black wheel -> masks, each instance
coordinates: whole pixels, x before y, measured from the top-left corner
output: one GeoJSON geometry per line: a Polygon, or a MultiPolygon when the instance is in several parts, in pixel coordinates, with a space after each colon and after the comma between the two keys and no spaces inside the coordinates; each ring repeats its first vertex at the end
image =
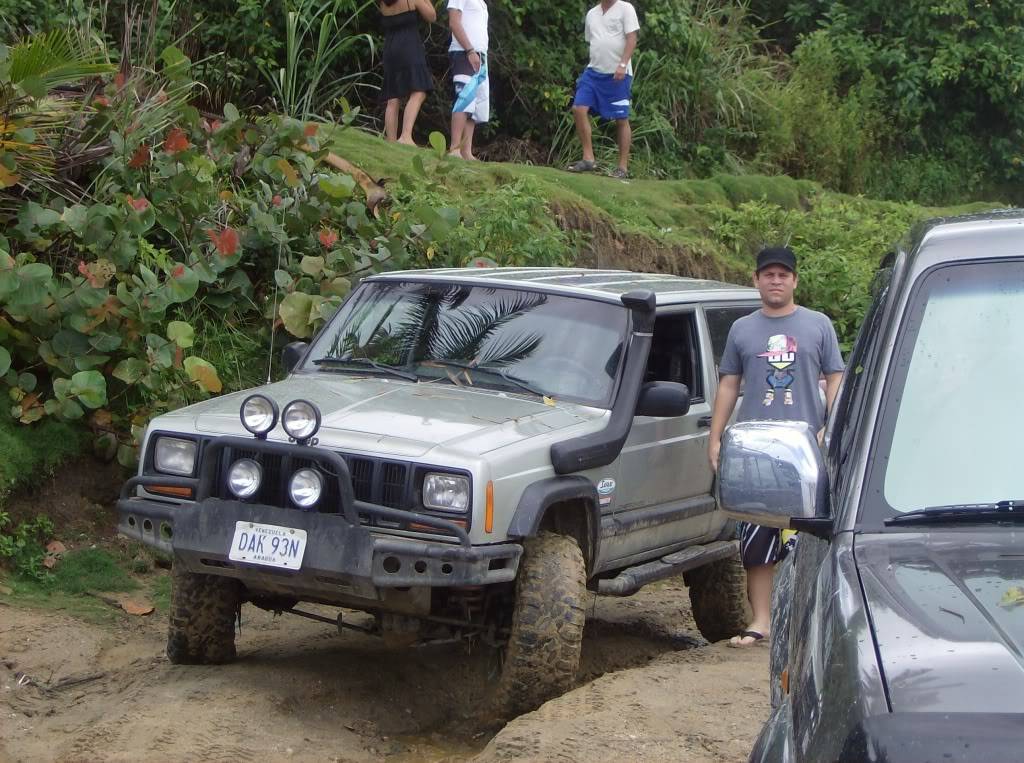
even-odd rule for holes
{"type": "Polygon", "coordinates": [[[743,631],[747,626],[751,617],[746,590],[746,577],[738,551],[734,555],[685,573],[684,579],[688,587],[692,613],[698,630],[707,641],[714,642],[729,638],[743,631]]]}
{"type": "Polygon", "coordinates": [[[545,532],[525,541],[523,558],[519,569],[509,639],[504,651],[497,697],[498,713],[506,718],[529,711],[572,688],[579,666],[585,617],[586,575],[583,556],[577,541],[572,537],[545,532]]]}
{"type": "Polygon", "coordinates": [[[229,662],[235,658],[235,623],[241,603],[241,586],[238,581],[230,578],[186,572],[182,564],[173,564],[172,569],[172,582],[170,618],[166,653],[173,664],[219,664],[229,662]]]}

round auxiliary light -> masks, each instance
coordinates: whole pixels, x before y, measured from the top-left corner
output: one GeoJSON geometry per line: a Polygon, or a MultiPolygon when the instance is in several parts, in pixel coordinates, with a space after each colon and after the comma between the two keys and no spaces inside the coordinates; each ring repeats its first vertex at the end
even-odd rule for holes
{"type": "Polygon", "coordinates": [[[227,479],[229,489],[238,499],[247,499],[255,495],[259,489],[262,478],[262,470],[260,464],[251,459],[243,458],[233,463],[229,471],[227,479]]]}
{"type": "Polygon", "coordinates": [[[305,442],[314,436],[320,427],[321,415],[316,406],[306,400],[295,400],[286,405],[282,414],[282,425],[288,435],[298,442],[305,442]]]}
{"type": "Polygon", "coordinates": [[[319,501],[323,491],[323,480],[320,474],[315,470],[306,468],[298,471],[292,476],[289,485],[289,496],[294,504],[303,509],[312,507],[319,501]]]}
{"type": "Polygon", "coordinates": [[[244,428],[252,434],[260,438],[264,438],[268,432],[272,430],[278,421],[279,411],[277,404],[272,400],[260,394],[255,394],[247,397],[242,403],[240,410],[240,418],[244,428]]]}

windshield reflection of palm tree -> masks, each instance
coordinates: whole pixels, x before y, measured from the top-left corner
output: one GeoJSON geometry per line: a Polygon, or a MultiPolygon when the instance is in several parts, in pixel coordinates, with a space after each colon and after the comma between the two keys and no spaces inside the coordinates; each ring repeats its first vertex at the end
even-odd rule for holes
{"type": "MultiPolygon", "coordinates": [[[[514,364],[534,354],[544,339],[537,332],[518,332],[491,341],[500,328],[548,302],[545,294],[526,292],[498,297],[492,302],[463,306],[472,293],[496,295],[496,289],[478,287],[421,285],[416,287],[402,300],[408,303],[401,323],[393,327],[385,326],[395,306],[390,305],[367,340],[361,343],[363,322],[369,311],[349,330],[335,338],[329,351],[332,357],[366,357],[385,363],[407,367],[419,364],[430,366],[432,361],[454,361],[481,368],[503,368],[514,364]]],[[[470,368],[460,372],[471,385],[470,368]]],[[[457,375],[449,371],[449,379],[458,384],[457,375]]]]}

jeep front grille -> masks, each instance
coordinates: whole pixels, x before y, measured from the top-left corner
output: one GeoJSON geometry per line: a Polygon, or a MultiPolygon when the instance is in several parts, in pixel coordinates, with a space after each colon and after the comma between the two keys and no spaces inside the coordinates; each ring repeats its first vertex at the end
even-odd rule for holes
{"type": "MultiPolygon", "coordinates": [[[[384,505],[392,508],[411,509],[411,490],[408,464],[388,461],[340,453],[348,465],[352,479],[353,490],[356,500],[384,505]]],[[[297,458],[242,449],[227,448],[222,453],[218,467],[219,478],[215,490],[216,497],[227,499],[233,498],[228,489],[226,477],[231,464],[242,458],[250,458],[260,463],[263,470],[263,478],[258,492],[251,502],[293,509],[288,497],[288,479],[301,468],[320,468],[313,459],[297,458]]],[[[327,478],[324,485],[324,495],[316,506],[320,513],[338,513],[340,509],[337,483],[327,478]]]]}
{"type": "Polygon", "coordinates": [[[380,504],[393,508],[406,508],[405,501],[407,494],[407,468],[405,464],[389,462],[381,463],[382,475],[381,481],[382,491],[380,504]]]}

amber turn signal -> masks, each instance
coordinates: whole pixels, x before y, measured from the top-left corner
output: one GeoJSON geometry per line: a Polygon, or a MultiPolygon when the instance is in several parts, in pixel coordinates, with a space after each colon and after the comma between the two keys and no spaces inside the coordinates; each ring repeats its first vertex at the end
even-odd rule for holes
{"type": "Polygon", "coordinates": [[[157,494],[188,499],[193,498],[193,493],[192,488],[186,487],[166,486],[159,485],[155,486],[146,486],[146,491],[157,494]]]}

